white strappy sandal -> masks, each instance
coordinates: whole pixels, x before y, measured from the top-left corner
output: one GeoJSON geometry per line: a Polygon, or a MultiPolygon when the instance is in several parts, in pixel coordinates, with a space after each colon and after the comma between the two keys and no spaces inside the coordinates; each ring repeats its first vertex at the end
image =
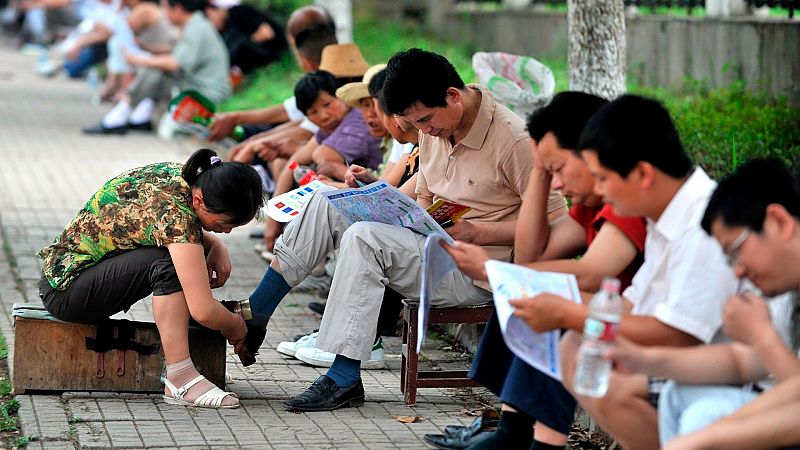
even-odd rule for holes
{"type": "Polygon", "coordinates": [[[172,395],[171,397],[166,395],[162,397],[167,404],[208,408],[218,408],[231,409],[238,408],[241,404],[227,405],[223,405],[222,402],[226,396],[237,398],[235,394],[230,392],[226,392],[215,386],[201,395],[192,402],[184,400],[184,396],[192,386],[205,379],[203,375],[198,376],[179,388],[165,378],[164,383],[172,395]]]}

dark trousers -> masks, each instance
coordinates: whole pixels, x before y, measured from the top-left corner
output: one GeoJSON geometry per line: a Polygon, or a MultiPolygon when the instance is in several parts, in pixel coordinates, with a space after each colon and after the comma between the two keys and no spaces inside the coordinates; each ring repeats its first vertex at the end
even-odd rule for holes
{"type": "Polygon", "coordinates": [[[80,272],[65,290],[54,290],[44,276],[39,283],[39,293],[45,307],[54,317],[68,322],[97,323],[121,311],[126,311],[135,303],[151,294],[157,295],[166,295],[182,291],[169,251],[163,247],[145,247],[124,252],[104,259],[95,265],[80,272]]]}
{"type": "Polygon", "coordinates": [[[474,380],[486,387],[499,397],[502,402],[531,417],[534,421],[539,422],[563,434],[568,434],[574,417],[576,402],[559,381],[537,370],[515,356],[506,345],[495,312],[488,322],[474,359],[469,375],[474,380]]]}
{"type": "Polygon", "coordinates": [[[390,288],[386,288],[384,294],[378,319],[376,340],[383,335],[394,336],[398,320],[403,307],[402,301],[404,296],[390,288]]]}

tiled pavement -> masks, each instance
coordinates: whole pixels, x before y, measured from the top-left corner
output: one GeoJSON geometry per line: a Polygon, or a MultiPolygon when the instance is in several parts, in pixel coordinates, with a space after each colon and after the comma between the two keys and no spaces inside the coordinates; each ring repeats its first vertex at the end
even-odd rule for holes
{"type": "MultiPolygon", "coordinates": [[[[363,371],[367,400],[363,407],[329,412],[298,414],[284,412],[280,402],[308,387],[321,371],[284,358],[272,350],[280,341],[318,326],[318,318],[304,306],[315,297],[291,293],[271,322],[259,363],[244,369],[229,349],[227,368],[233,381],[228,387],[242,398],[243,407],[235,410],[210,410],[168,406],[156,395],[68,392],[58,395],[18,395],[23,435],[37,438],[28,448],[230,448],[277,449],[424,448],[422,434],[439,431],[445,424],[470,422],[472,418],[464,413],[492,401],[485,391],[421,389],[417,407],[405,407],[399,389],[399,338],[387,339],[389,370],[363,371]],[[421,416],[421,422],[406,424],[395,420],[394,416],[421,416]]],[[[9,366],[13,360],[14,329],[10,313],[13,302],[37,301],[36,284],[41,270],[34,253],[52,239],[88,197],[104,180],[129,168],[151,162],[169,160],[184,161],[194,146],[161,141],[149,134],[131,134],[125,137],[84,137],[79,127],[96,122],[107,108],[90,106],[86,84],[60,78],[45,80],[33,74],[35,60],[0,45],[0,264],[0,327],[10,347],[9,366]]],[[[224,236],[234,264],[233,277],[216,295],[220,298],[245,298],[261,278],[266,266],[252,250],[252,241],[246,237],[255,224],[224,236]]],[[[130,313],[134,319],[150,320],[149,301],[138,303],[130,313]]],[[[446,352],[432,352],[435,356],[463,364],[464,356],[446,352]]]]}

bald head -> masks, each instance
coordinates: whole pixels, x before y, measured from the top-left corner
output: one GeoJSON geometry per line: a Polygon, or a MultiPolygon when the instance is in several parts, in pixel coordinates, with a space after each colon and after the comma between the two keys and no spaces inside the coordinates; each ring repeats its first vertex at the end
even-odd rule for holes
{"type": "Polygon", "coordinates": [[[335,24],[333,19],[328,11],[321,7],[312,5],[299,8],[290,15],[287,25],[287,32],[292,39],[296,39],[299,34],[310,29],[323,28],[330,32],[335,34],[335,24]]]}

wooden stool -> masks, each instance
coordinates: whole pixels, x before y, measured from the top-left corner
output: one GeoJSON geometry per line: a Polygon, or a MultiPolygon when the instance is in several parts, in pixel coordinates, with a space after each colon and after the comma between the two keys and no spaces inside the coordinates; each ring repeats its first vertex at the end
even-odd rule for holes
{"type": "MultiPolygon", "coordinates": [[[[461,370],[439,371],[418,371],[419,357],[416,351],[416,347],[418,332],[418,313],[419,303],[403,300],[404,307],[403,318],[403,331],[401,389],[404,395],[405,404],[410,406],[416,404],[416,392],[418,388],[469,387],[480,386],[468,377],[468,371],[461,370]]],[[[493,304],[488,304],[469,307],[431,308],[429,315],[428,324],[449,324],[460,323],[485,324],[493,311],[493,304]]]]}
{"type": "MultiPolygon", "coordinates": [[[[163,392],[163,385],[160,378],[164,367],[164,358],[156,323],[109,319],[97,325],[61,322],[51,317],[40,303],[14,304],[15,331],[13,371],[13,386],[17,394],[33,391],[101,391],[124,392],[163,392]]],[[[196,326],[189,326],[190,354],[199,372],[218,387],[224,387],[226,362],[226,341],[219,332],[196,326]]]]}

